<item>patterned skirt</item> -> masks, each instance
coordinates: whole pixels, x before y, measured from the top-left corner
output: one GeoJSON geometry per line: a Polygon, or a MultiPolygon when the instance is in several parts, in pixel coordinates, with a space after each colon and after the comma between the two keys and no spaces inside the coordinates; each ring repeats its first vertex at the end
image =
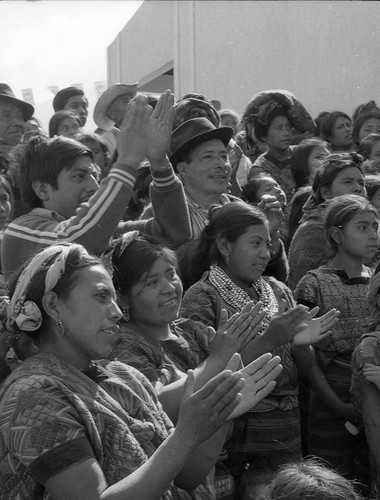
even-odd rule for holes
{"type": "MultiPolygon", "coordinates": [[[[317,456],[328,462],[334,469],[349,479],[357,479],[366,485],[370,485],[368,450],[364,430],[354,437],[345,427],[346,419],[333,412],[324,404],[319,395],[312,391],[311,395],[309,417],[309,444],[308,448],[310,454],[317,456]]],[[[331,363],[323,369],[326,379],[330,386],[341,400],[346,403],[351,403],[350,389],[351,385],[351,369],[331,363]]]]}
{"type": "Polygon", "coordinates": [[[269,467],[275,469],[280,465],[290,460],[295,460],[301,457],[301,440],[299,411],[298,407],[287,410],[274,409],[266,412],[249,412],[234,420],[234,430],[231,438],[226,444],[228,455],[228,465],[233,475],[238,478],[247,468],[255,468],[256,464],[266,463],[269,467]]]}

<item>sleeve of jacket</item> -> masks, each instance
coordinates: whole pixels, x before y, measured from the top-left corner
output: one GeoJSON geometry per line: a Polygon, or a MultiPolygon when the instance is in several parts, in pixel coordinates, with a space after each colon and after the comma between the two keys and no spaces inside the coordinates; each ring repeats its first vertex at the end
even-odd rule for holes
{"type": "Polygon", "coordinates": [[[172,169],[170,168],[161,172],[156,171],[152,172],[153,181],[150,187],[151,205],[144,210],[141,220],[133,221],[127,221],[124,225],[123,232],[136,229],[164,240],[171,248],[177,248],[186,242],[191,238],[191,230],[189,214],[184,190],[181,182],[172,169]]]}

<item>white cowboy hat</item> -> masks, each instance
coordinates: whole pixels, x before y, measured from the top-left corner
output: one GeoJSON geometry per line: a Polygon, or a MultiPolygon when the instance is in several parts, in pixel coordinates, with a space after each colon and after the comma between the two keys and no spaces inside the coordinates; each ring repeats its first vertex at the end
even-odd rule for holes
{"type": "Polygon", "coordinates": [[[96,125],[104,130],[109,130],[114,127],[114,123],[112,119],[106,114],[112,102],[117,98],[121,96],[126,94],[130,94],[134,97],[137,91],[138,82],[130,85],[118,83],[113,85],[102,93],[97,102],[95,106],[93,115],[94,121],[96,125]]]}

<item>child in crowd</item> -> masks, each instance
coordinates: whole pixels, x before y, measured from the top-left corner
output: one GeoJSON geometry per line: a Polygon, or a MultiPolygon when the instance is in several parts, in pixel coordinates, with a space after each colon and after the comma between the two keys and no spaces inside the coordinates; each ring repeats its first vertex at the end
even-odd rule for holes
{"type": "Polygon", "coordinates": [[[221,122],[221,126],[230,127],[234,130],[234,135],[235,137],[238,132],[240,127],[240,118],[238,113],[232,110],[228,109],[223,109],[219,111],[218,112],[221,122]]]}
{"type": "Polygon", "coordinates": [[[318,138],[314,137],[309,139],[304,140],[292,148],[290,159],[290,166],[297,190],[303,187],[311,185],[317,171],[320,167],[325,159],[330,153],[327,143],[318,138]]]}
{"type": "Polygon", "coordinates": [[[352,483],[343,477],[316,460],[309,459],[304,461],[290,463],[281,468],[269,484],[265,493],[259,500],[362,500],[361,495],[356,492],[352,483]]]}
{"type": "Polygon", "coordinates": [[[307,111],[294,95],[284,90],[274,91],[268,90],[255,95],[248,105],[244,115],[245,121],[253,126],[254,137],[266,145],[267,151],[257,158],[250,172],[249,181],[259,173],[265,172],[271,174],[285,192],[287,199],[291,198],[295,188],[295,182],[290,169],[290,149],[295,133],[314,133],[315,123],[307,111]]]}
{"type": "Polygon", "coordinates": [[[320,341],[315,347],[315,357],[310,352],[305,355],[302,370],[309,381],[312,388],[309,418],[309,452],[327,461],[349,479],[359,478],[364,484],[369,484],[366,440],[363,432],[359,432],[358,414],[351,402],[350,394],[351,378],[351,356],[361,336],[367,332],[369,325],[370,309],[367,299],[368,286],[371,270],[362,263],[373,259],[379,245],[379,223],[377,211],[365,198],[353,195],[342,195],[331,201],[326,214],[325,228],[327,240],[332,252],[332,259],[325,265],[306,274],[299,283],[294,293],[297,301],[309,307],[319,307],[322,314],[334,306],[341,312],[339,320],[332,329],[332,335],[320,341]]]}
{"type": "Polygon", "coordinates": [[[372,481],[370,499],[380,499],[380,378],[380,299],[379,291],[380,283],[379,265],[370,280],[369,287],[368,299],[372,309],[371,325],[368,333],[363,336],[355,350],[352,359],[352,400],[356,408],[361,414],[369,446],[371,463],[372,481]]]}
{"type": "Polygon", "coordinates": [[[290,200],[284,215],[284,234],[286,234],[285,246],[288,251],[289,247],[294,234],[297,229],[303,214],[302,208],[310,195],[311,191],[311,185],[317,171],[322,164],[325,158],[329,155],[328,144],[320,139],[315,137],[315,138],[306,139],[292,148],[290,159],[290,167],[296,186],[296,192],[290,200]]]}
{"type": "Polygon", "coordinates": [[[109,172],[111,165],[111,160],[108,147],[106,143],[102,137],[96,134],[83,134],[79,136],[78,135],[77,140],[89,148],[93,152],[95,164],[100,168],[101,173],[100,177],[101,179],[107,176],[109,172]]]}
{"type": "Polygon", "coordinates": [[[324,222],[328,200],[344,194],[354,194],[362,196],[366,196],[364,173],[362,164],[364,159],[356,153],[348,153],[332,154],[327,157],[318,171],[313,182],[311,195],[303,207],[304,214],[301,223],[293,237],[289,250],[289,264],[290,270],[288,284],[292,290],[309,269],[315,269],[329,261],[329,254],[326,244],[324,222]]]}
{"type": "Polygon", "coordinates": [[[70,138],[76,139],[81,132],[81,128],[80,121],[79,117],[70,111],[57,111],[51,118],[49,122],[49,137],[52,138],[56,136],[62,136],[70,138]]]}
{"type": "Polygon", "coordinates": [[[365,158],[364,166],[366,174],[376,174],[380,173],[380,134],[376,133],[368,135],[362,139],[359,145],[358,152],[360,154],[365,158]]]}
{"type": "Polygon", "coordinates": [[[267,144],[268,151],[259,157],[255,162],[250,172],[249,181],[259,174],[265,172],[271,174],[283,188],[287,196],[290,198],[294,191],[295,187],[295,183],[290,170],[290,148],[292,135],[291,134],[291,125],[285,109],[282,107],[278,107],[269,113],[267,124],[257,124],[255,127],[255,134],[257,138],[267,144]]]}
{"type": "Polygon", "coordinates": [[[360,105],[355,111],[353,117],[353,139],[356,145],[359,146],[360,142],[370,134],[380,134],[380,109],[373,100],[365,104],[360,105]]]}
{"type": "Polygon", "coordinates": [[[335,111],[327,114],[322,120],[320,130],[320,137],[329,143],[329,148],[334,152],[343,152],[352,151],[355,149],[353,140],[352,123],[351,118],[346,113],[339,111],[335,111]]]}
{"type": "Polygon", "coordinates": [[[282,210],[284,210],[286,206],[287,199],[285,194],[283,190],[276,180],[270,175],[263,174],[253,178],[243,189],[242,192],[242,199],[250,204],[257,205],[261,202],[264,195],[270,195],[276,198],[280,205],[282,210]]]}

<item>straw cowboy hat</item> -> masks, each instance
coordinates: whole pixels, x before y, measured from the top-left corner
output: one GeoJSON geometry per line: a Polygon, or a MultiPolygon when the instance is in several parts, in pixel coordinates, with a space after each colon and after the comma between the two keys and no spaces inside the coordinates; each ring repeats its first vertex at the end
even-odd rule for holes
{"type": "Polygon", "coordinates": [[[112,102],[117,98],[123,95],[128,94],[132,95],[133,98],[136,95],[138,83],[130,84],[132,85],[117,83],[112,86],[102,93],[97,102],[95,106],[93,118],[98,127],[102,128],[104,130],[111,130],[114,126],[114,122],[107,114],[109,108],[112,102]]]}

